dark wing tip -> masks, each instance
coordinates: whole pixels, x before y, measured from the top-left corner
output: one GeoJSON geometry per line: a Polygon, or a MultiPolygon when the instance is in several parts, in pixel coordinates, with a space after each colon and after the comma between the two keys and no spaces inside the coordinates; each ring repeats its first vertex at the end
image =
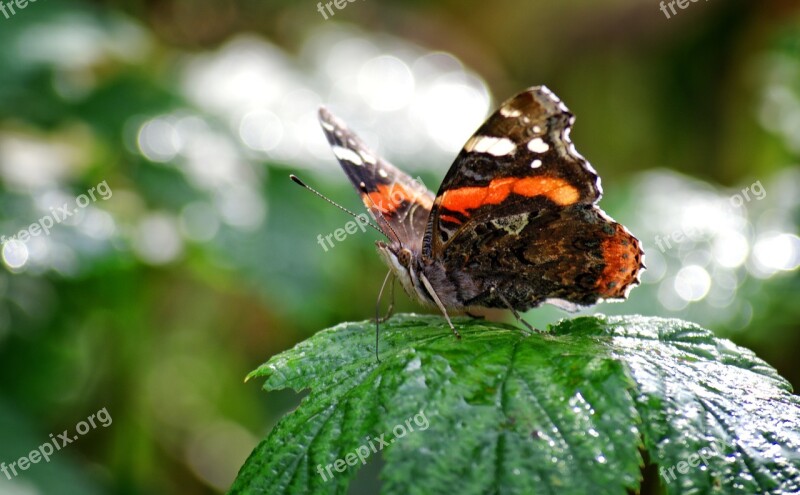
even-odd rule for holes
{"type": "Polygon", "coordinates": [[[357,147],[359,142],[354,133],[351,132],[345,123],[331,112],[324,105],[319,108],[318,114],[321,127],[331,145],[344,146],[344,147],[353,148],[357,147]]]}
{"type": "MultiPolygon", "coordinates": [[[[527,113],[550,115],[566,114],[572,117],[573,115],[569,109],[557,95],[545,85],[540,85],[527,88],[504,102],[501,107],[512,111],[517,110],[527,113]]],[[[569,121],[569,126],[573,123],[569,121]]]]}

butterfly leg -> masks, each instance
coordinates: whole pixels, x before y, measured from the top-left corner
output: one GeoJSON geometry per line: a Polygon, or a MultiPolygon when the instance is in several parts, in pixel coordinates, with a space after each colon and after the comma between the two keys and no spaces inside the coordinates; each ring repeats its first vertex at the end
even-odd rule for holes
{"type": "Polygon", "coordinates": [[[519,313],[510,303],[507,299],[501,292],[497,291],[495,287],[490,287],[490,293],[498,296],[501,300],[512,313],[518,322],[522,323],[527,329],[534,333],[540,333],[538,330],[525,320],[523,319],[519,313]]]}
{"type": "MultiPolygon", "coordinates": [[[[392,316],[394,311],[395,297],[395,277],[391,275],[391,270],[388,276],[391,276],[391,280],[390,291],[390,303],[387,310],[385,316],[379,319],[381,323],[386,322],[392,316]]],[[[383,286],[380,291],[383,292],[383,286]]],[[[379,294],[379,302],[381,298],[379,294]]],[[[385,286],[386,281],[384,281],[385,286]]]]}
{"type": "Polygon", "coordinates": [[[377,362],[380,363],[379,354],[379,335],[380,323],[390,317],[394,302],[394,279],[392,276],[392,272],[390,269],[383,282],[377,298],[375,316],[376,331],[375,338],[375,354],[377,362]],[[380,316],[380,305],[383,293],[390,278],[392,278],[392,302],[386,317],[382,319],[380,316]]]}
{"type": "Polygon", "coordinates": [[[420,272],[419,277],[423,283],[426,289],[431,296],[438,307],[443,314],[447,322],[457,339],[461,339],[461,335],[455,328],[450,319],[445,307],[444,306],[425,275],[420,272]]]}

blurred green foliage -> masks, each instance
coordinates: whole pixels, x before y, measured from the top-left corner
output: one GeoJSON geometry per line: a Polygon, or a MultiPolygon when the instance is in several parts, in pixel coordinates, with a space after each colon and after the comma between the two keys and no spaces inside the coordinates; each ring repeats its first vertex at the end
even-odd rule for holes
{"type": "MultiPolygon", "coordinates": [[[[800,381],[795,355],[800,345],[797,226],[800,222],[800,13],[792,0],[701,2],[666,20],[655,2],[628,0],[547,2],[359,1],[326,22],[311,1],[226,2],[171,0],[164,2],[37,2],[0,22],[0,234],[11,236],[105,180],[114,196],[94,203],[21,250],[4,245],[0,262],[0,462],[10,463],[105,406],[114,419],[112,427],[93,431],[43,465],[35,465],[11,481],[0,475],[0,493],[218,493],[228,488],[244,459],[274,423],[300,400],[292,392],[264,395],[241,379],[259,363],[328,325],[371,316],[384,271],[373,249],[374,234],[358,234],[325,252],[316,241],[348,221],[340,212],[293,186],[286,177],[293,171],[347,207],[360,207],[310,116],[319,103],[333,104],[379,151],[435,189],[455,154],[442,141],[469,137],[442,108],[474,114],[527,86],[547,83],[578,116],[572,139],[603,177],[606,196],[600,205],[643,239],[651,274],[625,304],[601,305],[592,311],[686,317],[753,349],[796,386],[800,381]],[[425,108],[376,110],[384,81],[363,67],[382,56],[396,67],[413,67],[411,101],[443,106],[452,92],[418,96],[437,80],[466,97],[424,114],[443,125],[426,127],[413,118],[425,108]],[[720,213],[719,204],[754,181],[762,181],[768,195],[734,214],[720,213]],[[654,240],[695,219],[702,220],[698,237],[660,253],[654,240]]],[[[540,327],[565,315],[545,307],[526,316],[540,327]]],[[[398,292],[399,310],[418,309],[398,292]]]]}

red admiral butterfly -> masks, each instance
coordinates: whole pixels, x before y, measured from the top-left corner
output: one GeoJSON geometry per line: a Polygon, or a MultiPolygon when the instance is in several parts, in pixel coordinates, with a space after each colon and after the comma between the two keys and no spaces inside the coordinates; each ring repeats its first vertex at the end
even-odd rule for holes
{"type": "Polygon", "coordinates": [[[503,103],[465,144],[445,178],[436,196],[409,176],[367,149],[361,140],[325,108],[320,109],[320,122],[336,157],[389,242],[377,241],[378,252],[390,268],[389,275],[397,276],[408,294],[427,305],[438,307],[458,337],[447,310],[467,311],[471,308],[507,308],[519,319],[519,313],[546,303],[571,311],[606,300],[623,299],[639,281],[638,276],[644,266],[641,244],[625,227],[609,218],[596,204],[601,196],[600,178],[590,164],[576,151],[568,136],[575,119],[560,99],[544,86],[530,88],[503,103]]]}

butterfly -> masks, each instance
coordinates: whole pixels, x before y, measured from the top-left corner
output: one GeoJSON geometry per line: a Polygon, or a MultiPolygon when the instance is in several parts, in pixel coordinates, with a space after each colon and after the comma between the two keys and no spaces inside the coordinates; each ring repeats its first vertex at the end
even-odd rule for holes
{"type": "Polygon", "coordinates": [[[383,284],[394,275],[411,297],[442,312],[454,334],[459,336],[449,317],[449,311],[468,311],[480,308],[506,308],[521,322],[519,313],[547,303],[571,312],[604,301],[625,299],[632,288],[638,284],[644,256],[640,243],[624,226],[614,221],[597,206],[602,194],[599,175],[576,150],[569,137],[575,118],[561,100],[544,85],[530,88],[505,101],[467,141],[447,173],[436,195],[410,176],[369,150],[347,126],[323,107],[319,113],[321,126],[339,163],[388,241],[376,241],[378,252],[390,270],[383,284]]]}

